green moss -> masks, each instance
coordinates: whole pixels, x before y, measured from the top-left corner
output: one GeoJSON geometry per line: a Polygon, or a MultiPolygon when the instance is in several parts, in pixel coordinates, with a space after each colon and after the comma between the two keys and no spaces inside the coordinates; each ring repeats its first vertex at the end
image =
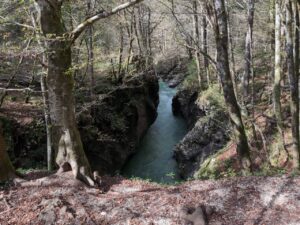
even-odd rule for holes
{"type": "Polygon", "coordinates": [[[197,179],[215,179],[219,176],[218,167],[218,162],[216,161],[215,154],[204,161],[199,170],[194,174],[194,178],[197,179]]]}
{"type": "Polygon", "coordinates": [[[194,89],[199,87],[199,84],[197,74],[197,68],[195,60],[193,60],[189,62],[188,67],[188,75],[183,82],[181,86],[184,89],[194,89]]]}
{"type": "Polygon", "coordinates": [[[218,157],[226,151],[228,150],[228,146],[225,146],[225,147],[216,153],[208,157],[202,164],[199,169],[194,175],[194,179],[217,179],[227,177],[233,177],[238,175],[238,172],[233,168],[234,158],[230,158],[223,161],[218,160],[218,157]]]}
{"type": "Polygon", "coordinates": [[[213,84],[207,89],[203,91],[202,91],[197,100],[197,104],[202,108],[210,109],[209,110],[210,112],[214,112],[219,111],[225,112],[227,111],[224,97],[220,90],[218,85],[217,84],[213,84]]]}
{"type": "Polygon", "coordinates": [[[284,148],[282,141],[282,138],[281,138],[279,133],[276,133],[273,138],[273,140],[270,146],[269,153],[269,159],[271,166],[278,168],[282,167],[288,158],[288,155],[285,149],[284,148]]]}
{"type": "Polygon", "coordinates": [[[286,173],[286,170],[282,168],[277,168],[273,167],[268,163],[267,162],[263,164],[260,168],[260,170],[254,172],[254,175],[257,176],[267,176],[282,175],[286,173]]]}
{"type": "Polygon", "coordinates": [[[149,184],[159,184],[157,182],[153,181],[149,178],[145,179],[147,178],[142,178],[133,176],[129,178],[130,180],[135,181],[142,181],[149,184]]]}

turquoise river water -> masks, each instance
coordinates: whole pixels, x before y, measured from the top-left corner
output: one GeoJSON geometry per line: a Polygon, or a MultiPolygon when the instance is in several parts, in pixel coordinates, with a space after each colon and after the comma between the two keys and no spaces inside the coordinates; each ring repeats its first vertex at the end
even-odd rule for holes
{"type": "Polygon", "coordinates": [[[164,82],[160,82],[160,88],[159,92],[160,102],[158,108],[158,116],[155,122],[149,129],[140,144],[138,151],[129,161],[123,169],[122,174],[127,177],[133,177],[145,179],[150,179],[150,180],[162,183],[173,183],[180,180],[178,174],[176,161],[173,157],[173,150],[175,146],[184,136],[187,132],[187,127],[185,121],[180,117],[175,117],[172,112],[172,98],[176,93],[176,89],[169,88],[164,82]]]}

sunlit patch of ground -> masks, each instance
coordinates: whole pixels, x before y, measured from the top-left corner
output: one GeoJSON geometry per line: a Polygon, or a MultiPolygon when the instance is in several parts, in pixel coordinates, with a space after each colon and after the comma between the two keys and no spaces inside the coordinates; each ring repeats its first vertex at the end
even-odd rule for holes
{"type": "MultiPolygon", "coordinates": [[[[20,186],[7,188],[0,191],[0,225],[13,224],[140,224],[184,224],[179,215],[180,208],[183,206],[196,207],[201,204],[214,209],[209,218],[209,225],[232,224],[268,224],[273,225],[300,224],[299,214],[300,210],[300,177],[244,177],[212,181],[197,181],[187,182],[177,186],[164,186],[139,180],[128,180],[121,177],[103,177],[100,189],[88,188],[80,182],[73,180],[72,174],[67,173],[59,176],[54,174],[44,178],[29,181],[20,186]]],[[[29,178],[35,178],[40,177],[30,173],[29,178]]]]}

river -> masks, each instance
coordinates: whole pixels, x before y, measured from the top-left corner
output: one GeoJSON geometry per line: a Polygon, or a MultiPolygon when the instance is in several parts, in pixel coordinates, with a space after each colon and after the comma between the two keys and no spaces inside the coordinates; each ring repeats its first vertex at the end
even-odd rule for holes
{"type": "Polygon", "coordinates": [[[187,126],[184,120],[180,117],[175,117],[172,112],[172,98],[176,93],[176,89],[170,88],[162,80],[159,85],[160,87],[159,93],[160,101],[157,112],[158,112],[158,116],[156,120],[149,129],[139,145],[137,153],[133,155],[123,169],[122,174],[127,177],[131,178],[135,177],[149,180],[161,183],[174,183],[180,180],[178,173],[176,161],[173,157],[173,150],[175,145],[184,137],[187,132],[187,126]]]}

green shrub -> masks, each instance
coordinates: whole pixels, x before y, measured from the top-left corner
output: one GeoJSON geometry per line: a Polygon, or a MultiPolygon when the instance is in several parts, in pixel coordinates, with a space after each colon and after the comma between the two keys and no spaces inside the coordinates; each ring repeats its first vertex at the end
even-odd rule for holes
{"type": "Polygon", "coordinates": [[[214,112],[219,111],[225,112],[227,111],[224,97],[217,84],[213,84],[207,89],[203,91],[202,91],[197,100],[197,104],[202,108],[209,109],[210,112],[214,112]]]}
{"type": "Polygon", "coordinates": [[[198,79],[197,74],[197,66],[195,60],[192,60],[188,65],[188,75],[185,79],[182,84],[182,88],[185,89],[194,89],[199,87],[198,79]]]}

